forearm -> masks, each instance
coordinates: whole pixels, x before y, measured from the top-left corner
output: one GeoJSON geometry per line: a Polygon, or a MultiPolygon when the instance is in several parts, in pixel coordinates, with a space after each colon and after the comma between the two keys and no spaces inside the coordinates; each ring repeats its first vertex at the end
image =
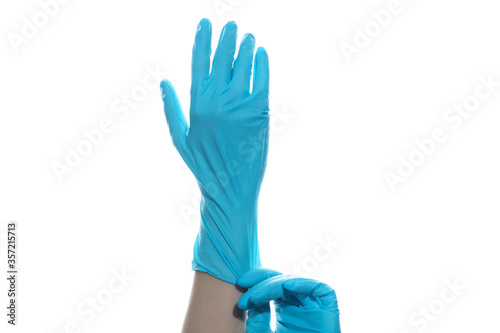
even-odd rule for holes
{"type": "Polygon", "coordinates": [[[191,296],[183,327],[182,333],[223,333],[244,332],[245,312],[239,309],[237,305],[239,298],[243,293],[242,289],[237,286],[216,278],[209,274],[195,270],[191,296]]]}

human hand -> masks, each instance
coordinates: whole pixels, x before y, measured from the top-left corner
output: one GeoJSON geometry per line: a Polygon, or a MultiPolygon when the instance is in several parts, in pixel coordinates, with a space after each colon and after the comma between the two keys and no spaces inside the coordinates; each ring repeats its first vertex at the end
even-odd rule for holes
{"type": "Polygon", "coordinates": [[[335,291],[327,285],[318,281],[309,279],[292,277],[269,269],[259,268],[242,274],[236,284],[243,288],[251,288],[239,299],[238,307],[243,310],[248,310],[248,316],[246,327],[246,333],[291,333],[307,332],[330,333],[340,333],[339,312],[335,291]],[[270,329],[270,301],[274,301],[277,321],[275,332],[270,329]]]}
{"type": "Polygon", "coordinates": [[[267,53],[263,48],[258,48],[255,57],[252,92],[250,86],[255,44],[255,38],[250,33],[244,36],[240,46],[237,59],[233,62],[236,45],[237,25],[229,21],[222,30],[210,73],[211,37],[211,24],[207,18],[199,22],[193,49],[190,122],[188,126],[173,85],[167,80],[162,81],[161,86],[164,109],[173,143],[181,156],[196,178],[202,195],[200,232],[195,243],[193,269],[207,272],[223,280],[233,283],[242,272],[261,266],[257,237],[257,204],[262,180],[266,169],[269,134],[269,69],[267,53]]]}

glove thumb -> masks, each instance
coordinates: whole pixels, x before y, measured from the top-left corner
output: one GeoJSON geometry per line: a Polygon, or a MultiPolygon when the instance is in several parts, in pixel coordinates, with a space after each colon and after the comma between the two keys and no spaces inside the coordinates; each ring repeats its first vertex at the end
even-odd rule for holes
{"type": "Polygon", "coordinates": [[[189,128],[177,95],[175,90],[171,82],[167,80],[163,80],[160,85],[162,98],[164,105],[164,110],[170,133],[173,144],[181,155],[183,158],[186,150],[186,140],[189,128]]]}
{"type": "Polygon", "coordinates": [[[246,333],[274,333],[270,326],[271,315],[269,302],[264,304],[256,307],[252,307],[248,309],[248,317],[246,323],[246,333]]]}

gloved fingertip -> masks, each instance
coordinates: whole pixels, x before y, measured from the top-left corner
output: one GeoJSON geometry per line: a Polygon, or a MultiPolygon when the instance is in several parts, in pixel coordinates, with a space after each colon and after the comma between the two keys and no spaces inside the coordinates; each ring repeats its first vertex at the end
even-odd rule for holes
{"type": "Polygon", "coordinates": [[[263,46],[259,46],[256,51],[256,56],[259,55],[257,56],[264,57],[269,57],[267,56],[267,52],[266,50],[263,46]]]}
{"type": "Polygon", "coordinates": [[[160,84],[160,87],[163,89],[167,87],[167,86],[171,86],[172,84],[169,80],[163,79],[160,84]]]}
{"type": "Polygon", "coordinates": [[[201,19],[197,27],[197,31],[201,31],[200,30],[211,26],[211,23],[209,19],[208,18],[205,18],[201,19]]]}
{"type": "Polygon", "coordinates": [[[255,36],[251,33],[247,33],[243,36],[243,40],[255,41],[255,36]]]}
{"type": "Polygon", "coordinates": [[[241,285],[241,276],[237,278],[236,285],[240,287],[245,288],[245,287],[241,285]]]}
{"type": "Polygon", "coordinates": [[[244,280],[246,279],[238,279],[236,283],[236,285],[242,288],[250,288],[251,286],[251,284],[247,283],[249,282],[244,280]]]}
{"type": "Polygon", "coordinates": [[[249,288],[253,285],[248,281],[248,276],[252,276],[251,275],[253,271],[251,270],[252,271],[248,271],[242,274],[237,278],[236,285],[242,288],[249,288]]]}
{"type": "Polygon", "coordinates": [[[295,278],[293,278],[289,280],[283,282],[282,287],[285,290],[290,291],[294,289],[295,282],[294,281],[295,278]]]}
{"type": "Polygon", "coordinates": [[[237,306],[238,304],[238,308],[242,310],[248,310],[248,300],[242,296],[239,300],[237,306]]]}
{"type": "Polygon", "coordinates": [[[247,307],[254,307],[259,306],[261,302],[262,294],[257,292],[254,292],[248,300],[247,303],[247,307]]]}
{"type": "Polygon", "coordinates": [[[199,25],[211,24],[211,21],[207,18],[202,18],[199,23],[199,25]]]}
{"type": "Polygon", "coordinates": [[[172,83],[170,81],[166,80],[162,80],[160,84],[160,89],[162,97],[163,98],[165,97],[168,91],[168,90],[172,88],[172,83]]]}

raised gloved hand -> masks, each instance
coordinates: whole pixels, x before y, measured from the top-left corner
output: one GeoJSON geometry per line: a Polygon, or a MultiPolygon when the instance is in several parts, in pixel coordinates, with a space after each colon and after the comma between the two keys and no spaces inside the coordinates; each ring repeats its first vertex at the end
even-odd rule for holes
{"type": "Polygon", "coordinates": [[[237,59],[233,62],[236,45],[237,27],[234,22],[228,22],[223,28],[210,73],[211,37],[211,25],[209,19],[202,19],[198,26],[193,49],[190,121],[188,125],[172,84],[165,80],[160,83],[164,108],[173,144],[195,176],[202,194],[200,230],[194,247],[193,269],[206,272],[218,278],[234,284],[239,276],[244,272],[260,266],[260,260],[257,233],[257,209],[259,192],[266,167],[269,135],[269,70],[267,52],[262,48],[258,48],[255,57],[252,92],[250,88],[255,42],[253,35],[247,33],[241,42],[237,59]]]}
{"type": "Polygon", "coordinates": [[[270,327],[270,301],[274,301],[277,321],[275,333],[299,333],[307,332],[330,333],[340,333],[339,314],[338,305],[335,291],[327,285],[315,280],[291,277],[269,269],[259,268],[242,274],[236,284],[244,288],[251,288],[239,298],[238,307],[243,310],[248,310],[248,318],[246,324],[246,333],[273,333],[270,327]]]}

